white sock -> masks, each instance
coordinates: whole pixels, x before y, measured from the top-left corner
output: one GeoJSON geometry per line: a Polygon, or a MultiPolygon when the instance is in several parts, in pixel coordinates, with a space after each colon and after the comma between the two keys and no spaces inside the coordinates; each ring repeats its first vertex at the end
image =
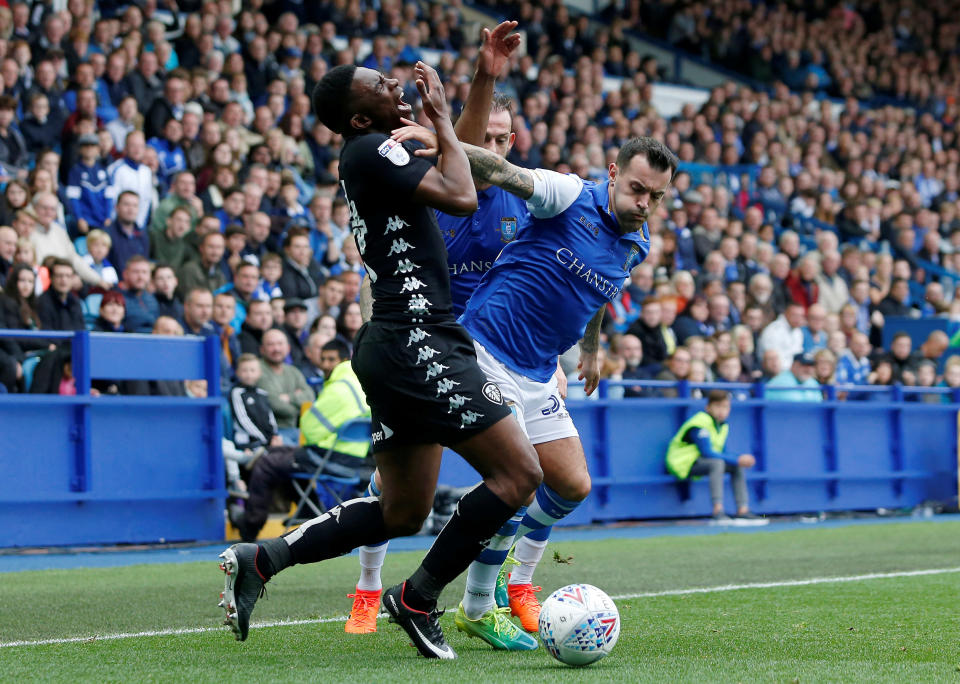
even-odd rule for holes
{"type": "Polygon", "coordinates": [[[361,572],[357,585],[357,589],[367,591],[377,591],[382,589],[381,576],[381,569],[384,563],[389,543],[384,543],[376,546],[363,546],[359,548],[361,572]]]}
{"type": "Polygon", "coordinates": [[[500,565],[491,565],[475,561],[468,568],[465,591],[462,602],[466,616],[473,621],[495,607],[494,593],[497,575],[500,569],[500,565]]]}
{"type": "Polygon", "coordinates": [[[522,537],[517,542],[513,552],[514,558],[521,563],[512,569],[507,583],[511,585],[524,584],[531,584],[534,572],[541,559],[549,540],[532,540],[527,537],[522,537]]]}

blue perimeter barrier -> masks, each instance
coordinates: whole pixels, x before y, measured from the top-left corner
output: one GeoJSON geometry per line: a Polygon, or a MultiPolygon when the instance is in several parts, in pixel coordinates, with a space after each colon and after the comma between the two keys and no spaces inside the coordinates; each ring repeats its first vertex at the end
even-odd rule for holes
{"type": "MultiPolygon", "coordinates": [[[[957,496],[958,438],[958,404],[903,401],[917,390],[898,387],[875,388],[858,386],[856,391],[876,394],[868,401],[785,402],[763,397],[761,388],[759,396],[733,401],[727,451],[754,454],[758,464],[747,475],[752,510],[766,515],[827,511],[911,507],[928,500],[944,501],[957,496]]],[[[686,488],[664,470],[666,446],[684,421],[705,406],[705,400],[689,397],[691,388],[734,390],[747,396],[757,385],[697,384],[633,380],[601,383],[601,396],[610,386],[678,387],[679,398],[570,399],[566,405],[579,431],[593,483],[591,495],[562,524],[570,525],[623,520],[709,516],[712,509],[706,477],[686,488]]],[[[458,455],[445,452],[439,482],[461,487],[478,482],[478,476],[458,455]]],[[[960,398],[951,390],[931,391],[955,402],[960,398]]],[[[725,488],[727,510],[734,508],[729,481],[725,488]]],[[[828,389],[831,395],[853,387],[849,386],[828,389]]]]}
{"type": "Polygon", "coordinates": [[[0,547],[157,542],[223,538],[225,489],[221,441],[222,428],[219,389],[219,339],[209,338],[97,333],[0,330],[1,337],[70,340],[77,396],[30,394],[0,394],[0,547]],[[90,378],[157,380],[207,379],[209,398],[121,396],[90,396],[90,378]]]}

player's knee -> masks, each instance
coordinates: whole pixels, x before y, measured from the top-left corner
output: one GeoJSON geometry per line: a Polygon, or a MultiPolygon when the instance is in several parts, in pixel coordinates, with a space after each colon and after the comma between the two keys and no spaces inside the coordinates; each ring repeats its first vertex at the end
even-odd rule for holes
{"type": "Polygon", "coordinates": [[[384,506],[383,510],[384,522],[387,534],[390,538],[416,535],[421,529],[430,512],[432,505],[432,499],[423,505],[410,502],[401,505],[384,506]]]}
{"type": "Polygon", "coordinates": [[[588,472],[582,471],[572,484],[572,490],[568,499],[572,501],[581,501],[585,500],[592,490],[592,480],[588,472]]]}
{"type": "Polygon", "coordinates": [[[516,465],[516,469],[512,474],[512,481],[516,484],[518,505],[522,505],[538,487],[543,479],[543,472],[536,457],[536,452],[531,448],[526,458],[519,461],[516,465]]]}

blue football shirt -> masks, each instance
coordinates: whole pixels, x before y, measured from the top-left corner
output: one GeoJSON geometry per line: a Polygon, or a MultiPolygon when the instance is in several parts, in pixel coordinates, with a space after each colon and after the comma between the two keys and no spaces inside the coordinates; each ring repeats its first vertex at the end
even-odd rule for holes
{"type": "MultiPolygon", "coordinates": [[[[646,223],[640,231],[621,234],[618,221],[609,210],[609,182],[579,182],[579,193],[555,215],[546,216],[535,204],[537,189],[528,204],[532,214],[530,222],[503,251],[482,279],[460,320],[473,337],[508,368],[538,382],[547,382],[556,370],[557,356],[572,346],[583,336],[586,325],[599,308],[619,295],[631,269],[646,258],[650,245],[646,223]]],[[[538,178],[550,180],[560,175],[537,170],[538,178]]],[[[560,177],[569,188],[569,177],[560,177]]]]}
{"type": "Polygon", "coordinates": [[[523,227],[529,223],[530,217],[525,201],[495,186],[477,192],[478,210],[468,217],[453,216],[437,211],[436,216],[446,246],[450,277],[450,290],[454,316],[461,315],[482,277],[490,268],[504,247],[514,240],[523,227]]]}

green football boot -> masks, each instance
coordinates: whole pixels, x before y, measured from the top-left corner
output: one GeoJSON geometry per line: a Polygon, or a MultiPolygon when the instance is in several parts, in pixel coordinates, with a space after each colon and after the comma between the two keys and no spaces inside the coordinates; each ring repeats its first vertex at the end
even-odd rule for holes
{"type": "Polygon", "coordinates": [[[538,641],[526,633],[510,620],[510,608],[493,608],[476,620],[472,620],[467,617],[461,603],[458,608],[454,620],[458,631],[465,632],[471,637],[480,638],[498,650],[534,650],[538,648],[538,641]]]}
{"type": "Polygon", "coordinates": [[[494,596],[497,607],[502,608],[510,606],[507,586],[509,575],[508,566],[520,565],[520,562],[515,559],[512,555],[512,548],[504,563],[501,567],[497,576],[494,596]]]}

